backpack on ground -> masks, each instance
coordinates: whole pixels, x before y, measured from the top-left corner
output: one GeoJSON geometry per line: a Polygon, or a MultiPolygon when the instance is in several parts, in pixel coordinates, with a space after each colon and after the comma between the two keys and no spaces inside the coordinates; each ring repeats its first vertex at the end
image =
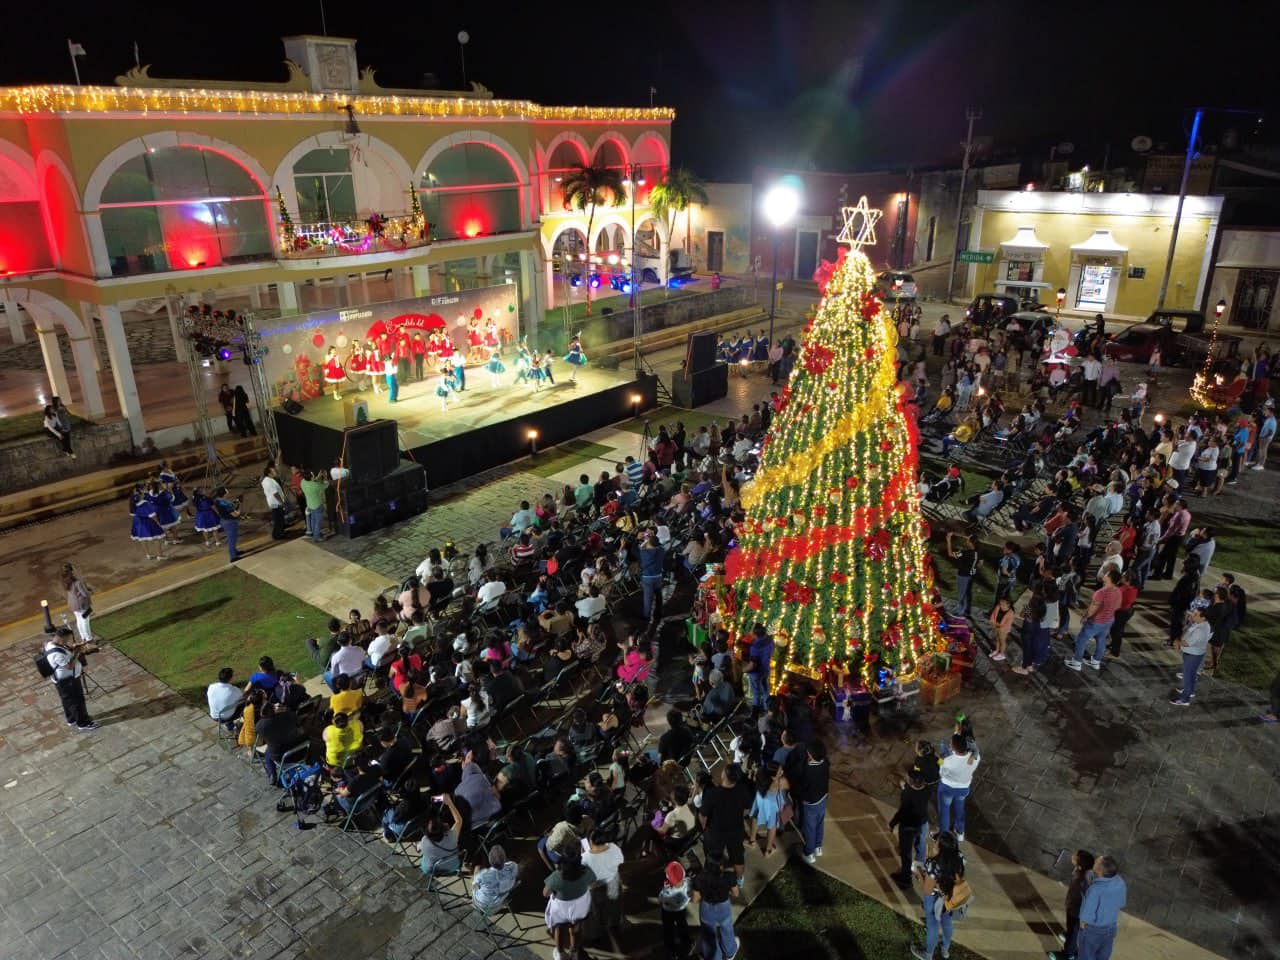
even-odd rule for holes
{"type": "Polygon", "coordinates": [[[322,805],[321,778],[323,774],[323,764],[318,762],[311,765],[303,765],[291,766],[280,773],[281,786],[287,790],[288,794],[279,800],[276,808],[278,812],[288,812],[291,807],[300,819],[303,815],[318,813],[322,805]]]}

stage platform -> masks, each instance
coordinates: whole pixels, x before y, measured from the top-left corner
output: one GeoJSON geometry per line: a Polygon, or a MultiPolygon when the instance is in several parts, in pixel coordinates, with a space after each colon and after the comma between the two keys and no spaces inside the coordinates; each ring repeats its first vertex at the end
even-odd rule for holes
{"type": "MultiPolygon", "coordinates": [[[[656,378],[643,375],[638,378],[631,369],[607,370],[589,366],[579,371],[576,383],[570,381],[568,364],[559,364],[556,383],[537,391],[523,385],[511,386],[512,372],[503,375],[503,386],[494,389],[484,368],[468,368],[465,389],[445,413],[435,392],[439,377],[428,376],[425,381],[401,386],[397,402],[391,405],[384,390],[379,396],[369,390],[355,394],[368,402],[370,420],[395,419],[402,455],[425,465],[429,489],[467,477],[531,453],[530,430],[537,431],[537,448],[545,449],[656,406],[656,378]]],[[[330,395],[308,402],[301,413],[293,416],[279,409],[274,411],[284,463],[311,469],[327,468],[342,451],[345,426],[343,403],[330,395]]]]}

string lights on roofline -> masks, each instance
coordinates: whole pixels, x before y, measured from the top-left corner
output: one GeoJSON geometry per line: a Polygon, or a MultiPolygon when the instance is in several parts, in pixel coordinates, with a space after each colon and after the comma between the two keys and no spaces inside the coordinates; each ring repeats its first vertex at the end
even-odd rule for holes
{"type": "Polygon", "coordinates": [[[486,100],[458,97],[365,96],[335,97],[320,93],[229,90],[45,85],[39,86],[0,88],[0,112],[15,112],[26,115],[90,113],[202,113],[248,115],[345,114],[348,104],[362,117],[478,118],[513,119],[532,121],[670,122],[676,115],[670,107],[634,107],[546,106],[523,100],[486,100]]]}

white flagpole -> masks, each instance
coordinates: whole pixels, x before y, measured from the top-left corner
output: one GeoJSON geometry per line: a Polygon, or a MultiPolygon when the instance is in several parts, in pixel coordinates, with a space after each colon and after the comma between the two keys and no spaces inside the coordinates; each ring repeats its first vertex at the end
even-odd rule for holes
{"type": "Polygon", "coordinates": [[[133,49],[135,60],[135,66],[140,68],[140,57],[139,46],[136,39],[133,44],[133,49]]]}
{"type": "Polygon", "coordinates": [[[68,38],[67,42],[69,53],[73,67],[76,86],[81,85],[80,75],[78,69],[78,64],[75,51],[75,44],[68,38]]]}

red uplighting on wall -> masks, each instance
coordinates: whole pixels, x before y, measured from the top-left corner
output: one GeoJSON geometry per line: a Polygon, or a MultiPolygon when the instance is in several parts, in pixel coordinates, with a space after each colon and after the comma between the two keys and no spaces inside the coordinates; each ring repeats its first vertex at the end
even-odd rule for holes
{"type": "Polygon", "coordinates": [[[474,238],[483,233],[483,226],[479,220],[473,218],[465,221],[462,232],[466,238],[474,238]]]}

